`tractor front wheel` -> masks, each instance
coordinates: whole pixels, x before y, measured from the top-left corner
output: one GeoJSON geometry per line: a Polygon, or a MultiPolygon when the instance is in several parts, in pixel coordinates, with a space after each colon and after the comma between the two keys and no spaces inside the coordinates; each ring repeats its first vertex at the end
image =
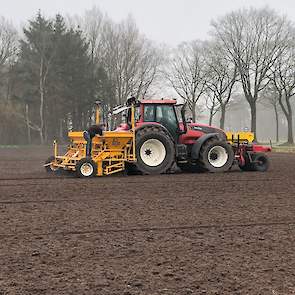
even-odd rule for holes
{"type": "Polygon", "coordinates": [[[84,158],[77,162],[76,167],[76,173],[78,177],[85,177],[89,178],[90,177],[94,177],[97,173],[97,166],[95,162],[90,158],[84,158]]]}
{"type": "Polygon", "coordinates": [[[136,137],[137,138],[136,143],[137,168],[144,174],[159,174],[166,173],[172,166],[174,162],[175,158],[175,150],[173,142],[169,136],[162,129],[155,126],[144,128],[138,131],[136,137]]]}
{"type": "Polygon", "coordinates": [[[229,170],[232,166],[234,159],[234,153],[232,147],[227,142],[219,140],[215,138],[213,138],[206,141],[201,147],[199,160],[203,168],[210,172],[224,172],[229,170]]]}

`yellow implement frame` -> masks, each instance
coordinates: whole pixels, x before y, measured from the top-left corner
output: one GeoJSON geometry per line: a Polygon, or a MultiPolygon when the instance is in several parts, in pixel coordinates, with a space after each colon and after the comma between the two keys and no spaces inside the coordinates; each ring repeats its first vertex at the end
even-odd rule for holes
{"type": "MultiPolygon", "coordinates": [[[[101,176],[113,174],[125,170],[125,162],[136,162],[135,136],[134,105],[131,108],[131,129],[127,131],[105,131],[102,136],[95,136],[92,141],[92,160],[97,164],[97,176],[101,176]]],[[[61,168],[65,170],[69,170],[76,171],[76,164],[82,159],[86,157],[86,141],[83,136],[83,132],[69,132],[68,136],[72,142],[64,156],[58,156],[57,147],[57,142],[54,140],[54,152],[55,160],[52,164],[53,166],[61,168]]],[[[96,117],[96,123],[99,119],[99,113],[97,110],[96,117]]]]}
{"type": "Polygon", "coordinates": [[[239,132],[226,132],[227,140],[232,144],[238,141],[242,143],[242,142],[251,143],[254,141],[254,133],[250,132],[241,131],[239,132]]]}

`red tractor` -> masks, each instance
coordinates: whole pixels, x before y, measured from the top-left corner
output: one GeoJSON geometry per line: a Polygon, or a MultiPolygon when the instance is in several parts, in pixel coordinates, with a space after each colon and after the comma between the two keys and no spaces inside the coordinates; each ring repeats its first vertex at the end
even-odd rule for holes
{"type": "MultiPolygon", "coordinates": [[[[136,149],[136,154],[137,162],[126,165],[129,170],[136,170],[144,174],[157,174],[169,172],[176,163],[181,170],[187,172],[224,172],[229,170],[234,164],[238,164],[242,171],[266,171],[269,166],[269,161],[265,153],[272,150],[268,147],[257,145],[240,138],[227,138],[226,133],[222,130],[211,126],[188,122],[185,113],[185,105],[177,105],[175,100],[144,100],[135,103],[136,149]]],[[[117,131],[131,130],[131,106],[132,102],[125,107],[126,115],[126,122],[117,127],[117,131]]]]}

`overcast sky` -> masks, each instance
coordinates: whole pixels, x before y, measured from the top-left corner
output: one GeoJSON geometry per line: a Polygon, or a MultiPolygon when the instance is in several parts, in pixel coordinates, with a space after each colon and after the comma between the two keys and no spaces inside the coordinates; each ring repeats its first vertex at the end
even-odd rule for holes
{"type": "Polygon", "coordinates": [[[283,14],[288,15],[291,20],[295,22],[295,0],[190,0],[8,0],[0,0],[1,14],[15,23],[20,24],[36,14],[39,8],[46,16],[52,16],[58,12],[64,14],[82,14],[85,10],[90,8],[95,5],[108,14],[114,21],[119,21],[126,17],[129,13],[133,15],[141,32],[151,39],[160,42],[175,45],[181,42],[196,39],[205,39],[210,28],[210,23],[211,19],[221,16],[226,13],[239,8],[252,6],[257,7],[268,6],[283,14]]]}

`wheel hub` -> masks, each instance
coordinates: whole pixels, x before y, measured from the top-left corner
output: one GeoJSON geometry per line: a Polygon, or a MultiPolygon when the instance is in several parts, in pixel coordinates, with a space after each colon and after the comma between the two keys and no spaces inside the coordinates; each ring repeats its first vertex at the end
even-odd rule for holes
{"type": "Polygon", "coordinates": [[[166,154],[166,149],[162,142],[160,140],[156,139],[149,139],[143,143],[140,149],[140,156],[142,161],[147,165],[153,167],[159,166],[165,160],[166,154]]]}
{"type": "Polygon", "coordinates": [[[218,159],[218,155],[217,154],[212,152],[210,156],[211,160],[215,161],[216,160],[218,159]]]}
{"type": "Polygon", "coordinates": [[[152,152],[150,149],[147,149],[145,152],[145,153],[147,156],[151,156],[152,152]]]}
{"type": "Polygon", "coordinates": [[[216,168],[220,168],[224,166],[227,163],[229,155],[228,154],[225,148],[221,146],[213,146],[210,150],[208,154],[208,160],[211,165],[216,168]]]}
{"type": "Polygon", "coordinates": [[[94,170],[92,165],[89,163],[85,163],[81,166],[80,170],[82,175],[88,177],[86,176],[90,176],[93,172],[93,170],[94,170]]]}

